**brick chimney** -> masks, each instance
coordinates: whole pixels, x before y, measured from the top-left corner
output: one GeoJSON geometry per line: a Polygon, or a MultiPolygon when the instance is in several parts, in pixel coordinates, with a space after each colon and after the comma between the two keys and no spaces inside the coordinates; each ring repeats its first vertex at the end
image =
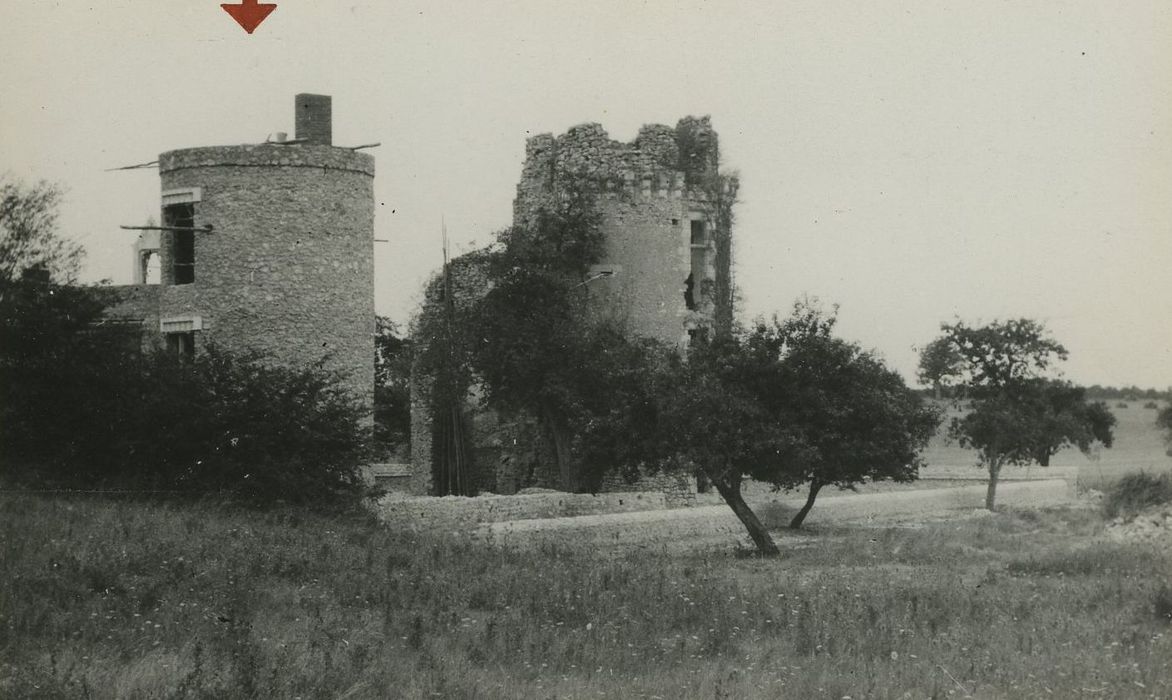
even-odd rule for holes
{"type": "Polygon", "coordinates": [[[308,144],[317,145],[332,145],[332,112],[331,97],[327,95],[319,95],[302,93],[295,96],[295,138],[305,140],[308,144]]]}

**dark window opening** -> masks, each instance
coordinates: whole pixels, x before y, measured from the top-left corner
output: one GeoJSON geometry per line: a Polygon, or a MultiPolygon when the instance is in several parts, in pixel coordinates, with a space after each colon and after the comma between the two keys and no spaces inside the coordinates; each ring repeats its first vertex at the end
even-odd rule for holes
{"type": "Polygon", "coordinates": [[[190,360],[194,356],[195,346],[195,332],[181,332],[179,333],[169,333],[165,335],[168,353],[182,361],[190,360]]]}
{"type": "Polygon", "coordinates": [[[692,220],[690,223],[691,227],[690,234],[690,241],[692,245],[707,245],[706,227],[704,221],[692,220]]]}
{"type": "Polygon", "coordinates": [[[687,310],[695,310],[696,306],[695,302],[694,289],[695,286],[693,274],[689,274],[685,281],[684,299],[687,310]]]}
{"type": "Polygon", "coordinates": [[[170,235],[171,249],[172,283],[177,285],[194,283],[195,271],[194,203],[167,205],[163,210],[164,226],[187,230],[173,230],[166,232],[170,235]]]}

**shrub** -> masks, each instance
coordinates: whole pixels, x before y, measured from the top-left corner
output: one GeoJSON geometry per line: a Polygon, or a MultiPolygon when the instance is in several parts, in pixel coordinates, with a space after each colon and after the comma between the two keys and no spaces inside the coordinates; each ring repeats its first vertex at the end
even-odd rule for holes
{"type": "MultiPolygon", "coordinates": [[[[284,502],[312,505],[332,505],[354,500],[363,492],[358,470],[366,446],[367,430],[361,426],[365,409],[343,388],[341,373],[317,365],[291,368],[273,365],[260,353],[234,354],[211,346],[189,363],[178,364],[168,358],[153,358],[147,375],[159,389],[150,405],[155,424],[149,442],[168,446],[165,452],[156,449],[152,463],[171,487],[200,492],[217,491],[257,504],[284,502]]],[[[141,453],[150,450],[139,438],[137,448],[141,453]]]]}
{"type": "MultiPolygon", "coordinates": [[[[337,373],[318,367],[289,368],[269,365],[262,355],[229,353],[211,348],[185,364],[162,353],[141,356],[109,350],[53,365],[38,362],[5,373],[6,421],[0,433],[0,447],[9,458],[0,476],[18,487],[125,490],[183,497],[217,494],[256,505],[284,502],[327,507],[356,502],[364,490],[357,470],[367,445],[363,408],[345,391],[337,373]]],[[[93,343],[81,347],[96,350],[93,343]]]]}
{"type": "Polygon", "coordinates": [[[1143,471],[1126,475],[1108,489],[1103,502],[1105,512],[1108,517],[1125,516],[1132,515],[1148,507],[1165,503],[1172,502],[1172,473],[1154,475],[1143,471]]]}
{"type": "Polygon", "coordinates": [[[1146,409],[1159,410],[1159,405],[1154,401],[1149,401],[1144,404],[1144,408],[1146,409]]]}

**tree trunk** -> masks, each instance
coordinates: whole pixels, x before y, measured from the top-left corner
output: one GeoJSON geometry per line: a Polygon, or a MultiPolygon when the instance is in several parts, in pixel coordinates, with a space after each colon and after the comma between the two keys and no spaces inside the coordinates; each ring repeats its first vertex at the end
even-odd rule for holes
{"type": "Polygon", "coordinates": [[[729,484],[723,479],[712,478],[712,482],[722,497],[730,507],[744,526],[762,556],[778,556],[780,552],[767,530],[742,497],[739,483],[729,484]]]}
{"type": "Polygon", "coordinates": [[[696,484],[697,492],[702,494],[704,493],[708,493],[712,485],[708,475],[701,469],[697,469],[694,473],[696,484]]]}
{"type": "Polygon", "coordinates": [[[996,489],[998,481],[1001,464],[996,461],[991,461],[988,468],[989,472],[989,481],[988,483],[985,504],[987,510],[993,511],[995,502],[996,489]]]}
{"type": "Polygon", "coordinates": [[[577,492],[578,488],[577,474],[571,460],[568,431],[552,409],[545,408],[543,412],[544,422],[555,452],[559,476],[559,484],[562,490],[569,492],[577,492]]]}
{"type": "Polygon", "coordinates": [[[792,519],[789,526],[792,529],[800,529],[803,523],[805,518],[813,507],[815,500],[823,484],[816,480],[811,480],[810,487],[807,499],[804,505],[792,519]]]}

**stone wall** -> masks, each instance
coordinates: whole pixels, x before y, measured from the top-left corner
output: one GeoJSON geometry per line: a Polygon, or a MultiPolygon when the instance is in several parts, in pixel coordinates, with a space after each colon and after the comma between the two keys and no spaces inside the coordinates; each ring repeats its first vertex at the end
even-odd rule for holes
{"type": "Polygon", "coordinates": [[[134,284],[105,287],[97,287],[98,292],[107,306],[104,313],[106,317],[126,322],[139,322],[142,346],[145,351],[159,342],[159,303],[160,289],[159,285],[134,284]]]}
{"type": "MultiPolygon", "coordinates": [[[[197,314],[204,325],[197,342],[211,341],[233,350],[259,350],[288,365],[306,365],[322,361],[346,374],[349,388],[368,406],[372,405],[374,380],[373,195],[374,160],[370,155],[322,145],[260,145],[185,149],[160,155],[160,170],[163,192],[198,188],[199,198],[195,205],[195,227],[212,226],[212,231],[195,233],[195,281],[191,284],[162,286],[159,293],[159,315],[164,318],[197,314]]],[[[160,260],[165,273],[172,265],[173,232],[162,233],[160,260]]]]}
{"type": "Polygon", "coordinates": [[[480,524],[522,520],[581,516],[611,513],[662,510],[672,506],[662,493],[648,492],[623,492],[593,495],[589,494],[543,493],[502,496],[419,498],[385,497],[375,506],[377,516],[387,524],[398,529],[427,529],[434,532],[468,531],[480,524]]]}
{"type": "Polygon", "coordinates": [[[604,478],[600,488],[600,493],[619,493],[627,491],[656,492],[664,495],[666,507],[687,507],[695,504],[697,493],[695,477],[679,472],[665,472],[643,475],[634,483],[630,483],[617,473],[611,472],[604,478]]]}

